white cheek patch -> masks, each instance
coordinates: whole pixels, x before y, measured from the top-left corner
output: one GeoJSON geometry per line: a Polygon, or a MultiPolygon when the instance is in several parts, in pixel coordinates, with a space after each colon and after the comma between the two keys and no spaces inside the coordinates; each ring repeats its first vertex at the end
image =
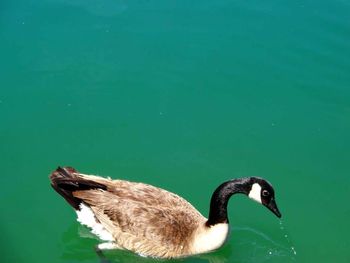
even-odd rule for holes
{"type": "Polygon", "coordinates": [[[259,203],[262,203],[261,198],[261,187],[258,183],[254,183],[250,191],[248,196],[253,200],[259,203]]]}

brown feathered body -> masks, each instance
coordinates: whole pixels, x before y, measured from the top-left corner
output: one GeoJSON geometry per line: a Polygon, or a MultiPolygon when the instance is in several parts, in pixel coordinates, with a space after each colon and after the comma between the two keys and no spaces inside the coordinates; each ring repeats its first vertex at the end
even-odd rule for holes
{"type": "MultiPolygon", "coordinates": [[[[191,204],[181,197],[168,191],[150,185],[120,180],[113,180],[91,175],[80,174],[72,168],[66,168],[58,168],[50,177],[53,188],[65,198],[78,212],[84,205],[91,209],[98,224],[113,237],[111,241],[116,247],[129,250],[145,256],[164,258],[170,258],[181,257],[203,252],[197,243],[204,240],[209,229],[205,224],[207,219],[198,212],[191,204]]],[[[220,247],[225,240],[220,240],[213,248],[220,247]]]]}

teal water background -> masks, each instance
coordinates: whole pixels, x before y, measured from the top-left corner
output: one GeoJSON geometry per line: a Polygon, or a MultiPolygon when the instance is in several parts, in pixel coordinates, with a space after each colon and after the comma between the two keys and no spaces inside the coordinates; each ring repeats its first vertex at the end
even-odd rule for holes
{"type": "MultiPolygon", "coordinates": [[[[59,165],[70,165],[83,172],[149,183],[180,194],[207,216],[211,192],[223,181],[242,176],[260,176],[269,180],[275,187],[279,207],[283,215],[281,222],[266,209],[242,196],[235,196],[230,200],[229,211],[232,233],[225,247],[209,255],[184,259],[178,262],[231,262],[240,263],[273,262],[350,262],[350,208],[349,204],[350,180],[350,3],[344,0],[326,1],[251,1],[235,0],[198,1],[42,0],[2,0],[0,4],[0,149],[1,184],[0,198],[1,216],[0,222],[1,262],[99,262],[92,247],[99,241],[88,237],[88,231],[76,223],[74,211],[49,187],[48,174],[59,165]]],[[[159,262],[124,252],[108,252],[108,256],[114,262],[159,262]]]]}

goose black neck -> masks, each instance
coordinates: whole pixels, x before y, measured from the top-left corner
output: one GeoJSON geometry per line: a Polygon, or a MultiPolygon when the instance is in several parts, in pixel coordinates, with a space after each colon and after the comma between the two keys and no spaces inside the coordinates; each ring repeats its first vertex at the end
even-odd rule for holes
{"type": "Polygon", "coordinates": [[[228,181],[220,185],[214,192],[211,199],[209,215],[208,220],[206,223],[207,226],[211,226],[220,223],[228,223],[227,210],[228,201],[232,195],[238,193],[242,193],[248,195],[250,188],[249,178],[243,178],[241,179],[236,179],[228,181]]]}

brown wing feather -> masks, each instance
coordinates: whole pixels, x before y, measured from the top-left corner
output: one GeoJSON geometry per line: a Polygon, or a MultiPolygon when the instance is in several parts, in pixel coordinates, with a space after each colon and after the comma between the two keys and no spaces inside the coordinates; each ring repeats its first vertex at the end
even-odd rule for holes
{"type": "Polygon", "coordinates": [[[146,184],[133,182],[122,180],[114,180],[103,178],[98,176],[79,174],[75,174],[84,179],[88,180],[92,180],[98,183],[103,184],[107,187],[107,191],[114,194],[119,197],[126,200],[130,200],[134,201],[141,202],[146,205],[155,206],[163,206],[175,208],[184,208],[196,211],[199,215],[199,213],[191,204],[181,197],[169,191],[146,184]]]}

